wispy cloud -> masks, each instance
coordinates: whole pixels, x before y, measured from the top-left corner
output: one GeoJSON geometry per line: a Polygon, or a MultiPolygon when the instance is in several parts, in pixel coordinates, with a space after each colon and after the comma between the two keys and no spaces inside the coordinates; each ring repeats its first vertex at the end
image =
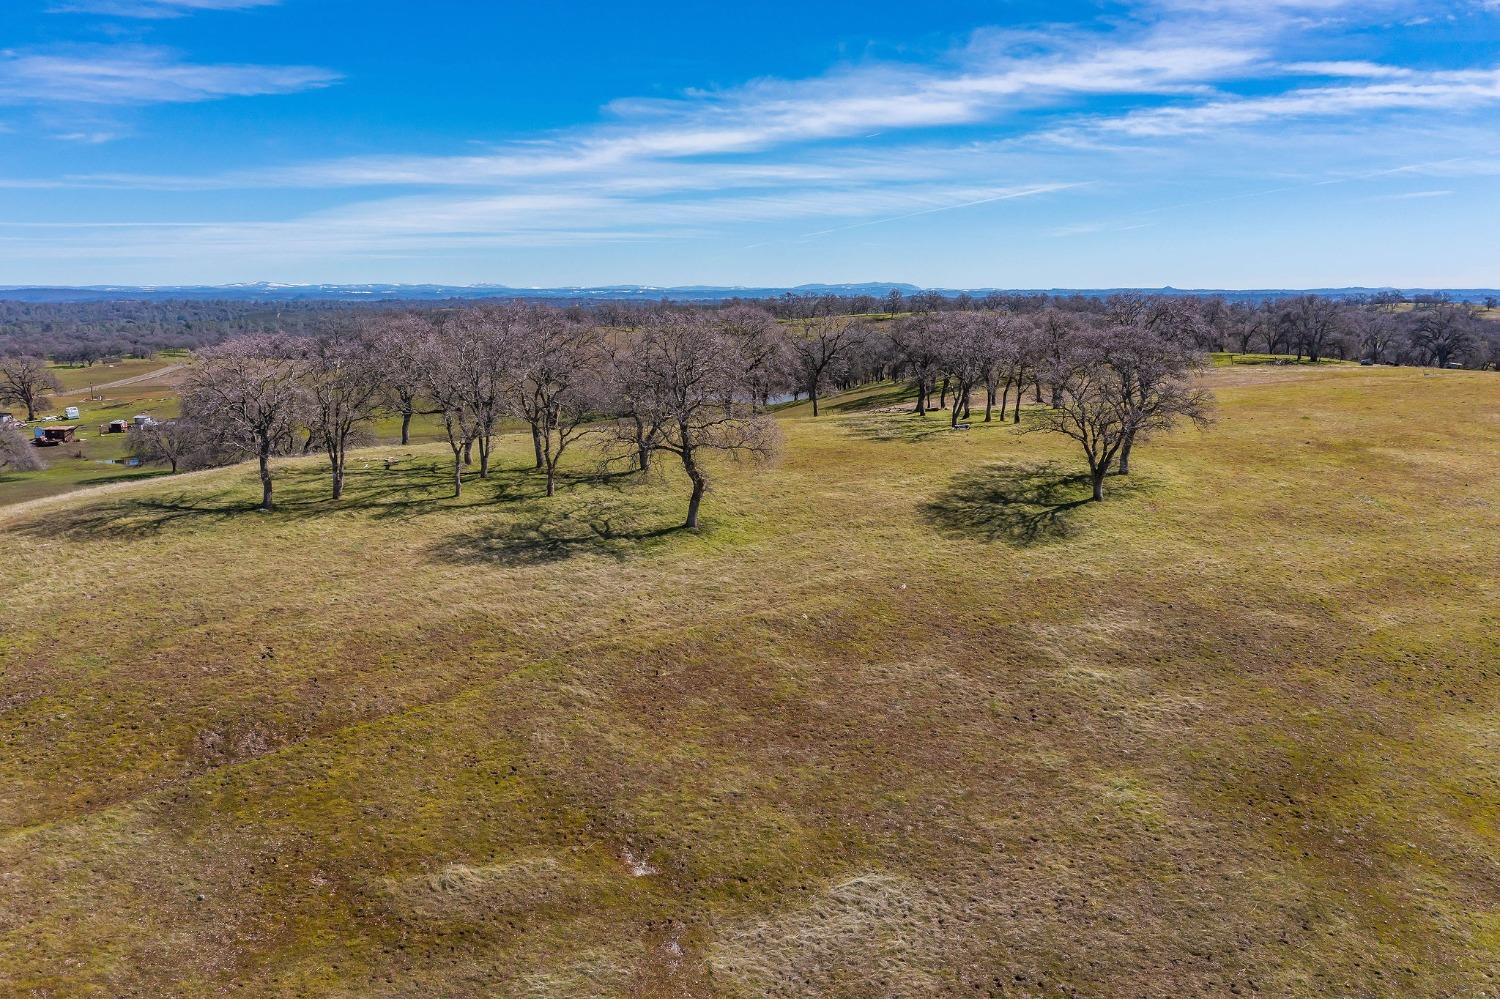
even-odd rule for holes
{"type": "Polygon", "coordinates": [[[164,47],[138,46],[81,46],[64,51],[44,52],[0,51],[0,103],[13,104],[55,103],[59,104],[130,105],[198,102],[229,97],[286,94],[331,85],[340,79],[339,73],[316,67],[194,63],[183,60],[164,47]]]}
{"type": "MultiPolygon", "coordinates": [[[[1308,42],[1308,25],[1395,17],[1416,8],[1411,0],[1149,0],[1128,20],[1025,31],[979,30],[944,56],[924,63],[865,60],[802,79],[764,79],[665,98],[626,98],[607,103],[596,122],[456,155],[390,153],[185,176],[101,173],[0,182],[0,187],[69,186],[189,192],[220,189],[353,189],[355,202],[269,222],[71,222],[55,230],[22,230],[43,255],[183,261],[368,259],[532,247],[568,247],[735,234],[749,250],[989,206],[998,219],[1025,215],[1027,200],[1067,206],[1178,163],[1186,177],[1207,169],[1245,175],[1206,193],[1170,191],[1155,203],[1033,223],[1032,237],[1123,233],[1166,223],[1172,211],[1374,179],[1381,164],[1420,146],[1412,120],[1397,128],[1396,115],[1485,109],[1500,102],[1500,68],[1432,71],[1365,59],[1369,51],[1308,42]],[[1243,149],[1274,146],[1298,154],[1246,164],[1243,149]],[[1326,156],[1332,129],[1341,130],[1342,157],[1326,156]]],[[[294,92],[336,83],[337,74],[314,67],[193,64],[161,49],[139,47],[0,55],[0,103],[140,104],[294,92]]],[[[252,6],[235,0],[88,0],[71,6],[200,10],[252,6]]],[[[1489,152],[1425,170],[1404,166],[1388,171],[1453,175],[1493,168],[1489,152]]]]}
{"type": "Polygon", "coordinates": [[[1093,121],[1091,128],[1138,138],[1162,138],[1298,118],[1368,115],[1397,111],[1455,111],[1500,103],[1500,68],[1422,73],[1410,72],[1398,80],[1296,89],[1284,93],[1250,98],[1224,97],[1200,103],[1140,110],[1116,117],[1093,121]]]}
{"type": "Polygon", "coordinates": [[[1370,200],[1383,201],[1400,201],[1433,199],[1453,196],[1456,192],[1452,190],[1427,190],[1421,191],[1408,192],[1379,196],[1370,200]]]}
{"type": "Polygon", "coordinates": [[[198,12],[242,10],[251,8],[278,5],[282,0],[70,0],[51,7],[53,13],[87,13],[129,18],[158,19],[179,17],[198,12]]]}

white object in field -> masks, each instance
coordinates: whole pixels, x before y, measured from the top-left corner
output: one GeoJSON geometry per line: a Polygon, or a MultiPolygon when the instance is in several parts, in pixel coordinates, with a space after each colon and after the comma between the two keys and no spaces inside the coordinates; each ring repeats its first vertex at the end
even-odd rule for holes
{"type": "Polygon", "coordinates": [[[71,420],[75,420],[80,418],[80,411],[78,407],[74,406],[70,406],[65,408],[65,418],[71,420]]]}

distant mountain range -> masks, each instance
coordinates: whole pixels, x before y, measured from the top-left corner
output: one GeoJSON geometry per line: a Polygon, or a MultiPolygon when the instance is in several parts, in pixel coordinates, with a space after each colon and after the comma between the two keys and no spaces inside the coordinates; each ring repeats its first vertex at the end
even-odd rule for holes
{"type": "Polygon", "coordinates": [[[1477,301],[1500,297],[1496,289],[1341,288],[1240,290],[1155,288],[1075,289],[924,289],[916,285],[897,283],[810,284],[791,287],[680,286],[625,285],[546,288],[516,288],[499,285],[373,284],[338,285],[326,284],[300,285],[262,282],[216,286],[174,286],[0,287],[0,299],[36,303],[59,303],[120,300],[218,300],[283,302],[383,302],[500,299],[528,299],[575,302],[598,301],[653,301],[663,299],[694,302],[712,302],[735,298],[764,299],[790,294],[885,297],[893,289],[909,295],[928,291],[951,297],[966,293],[979,297],[992,293],[1104,296],[1121,293],[1179,296],[1220,296],[1233,301],[1259,301],[1309,293],[1344,298],[1395,292],[1407,297],[1442,294],[1458,300],[1477,301]]]}

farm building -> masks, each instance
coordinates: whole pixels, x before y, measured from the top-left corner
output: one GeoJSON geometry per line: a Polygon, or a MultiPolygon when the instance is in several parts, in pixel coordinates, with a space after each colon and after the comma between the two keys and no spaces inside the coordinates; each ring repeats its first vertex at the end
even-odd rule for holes
{"type": "Polygon", "coordinates": [[[43,427],[35,428],[33,442],[34,446],[44,447],[55,446],[76,441],[78,427],[71,425],[43,427]]]}
{"type": "Polygon", "coordinates": [[[101,426],[101,432],[111,434],[126,433],[130,426],[129,422],[123,419],[115,419],[101,426]]]}

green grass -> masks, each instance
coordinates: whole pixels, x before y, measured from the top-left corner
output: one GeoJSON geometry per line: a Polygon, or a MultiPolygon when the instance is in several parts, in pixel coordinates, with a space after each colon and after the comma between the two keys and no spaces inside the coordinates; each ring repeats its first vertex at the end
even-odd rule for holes
{"type": "MultiPolygon", "coordinates": [[[[1295,354],[1244,353],[1221,352],[1209,354],[1211,363],[1215,367],[1224,367],[1236,365],[1270,365],[1310,364],[1314,363],[1305,358],[1299,360],[1295,354]]],[[[1326,365],[1352,363],[1333,358],[1321,358],[1317,364],[1326,365]]]]}
{"type": "Polygon", "coordinates": [[[79,442],[37,451],[46,467],[36,472],[0,472],[0,507],[95,486],[158,475],[163,469],[135,467],[111,463],[122,461],[127,455],[127,435],[103,433],[100,427],[115,419],[129,419],[142,412],[159,419],[171,418],[177,414],[179,404],[174,385],[140,383],[107,392],[101,401],[74,396],[57,400],[52,415],[62,416],[64,406],[75,405],[80,408],[80,419],[63,421],[79,427],[79,442]]]}
{"type": "Polygon", "coordinates": [[[1449,996],[1494,993],[1500,958],[1500,628],[1499,384],[1493,375],[1341,366],[1214,370],[1220,421],[1141,448],[1135,475],[1103,504],[1078,504],[1078,458],[1059,442],[996,424],[954,434],[899,412],[900,396],[883,388],[833,401],[817,422],[790,408],[779,467],[725,466],[698,534],[682,533],[683,480],[603,476],[579,451],[560,496],[546,500],[520,437],[507,440],[494,479],[447,498],[440,445],[421,445],[397,468],[356,460],[345,503],[332,504],[317,460],[281,463],[278,513],[253,514],[254,472],[240,468],[125,485],[0,510],[6,616],[0,634],[0,991],[18,995],[659,996],[1206,995],[1449,996]]]}
{"type": "Polygon", "coordinates": [[[117,361],[96,363],[90,366],[59,364],[50,365],[52,371],[62,385],[64,392],[84,391],[92,387],[152,373],[181,362],[185,357],[179,354],[174,356],[162,355],[147,359],[131,358],[117,361]]]}

